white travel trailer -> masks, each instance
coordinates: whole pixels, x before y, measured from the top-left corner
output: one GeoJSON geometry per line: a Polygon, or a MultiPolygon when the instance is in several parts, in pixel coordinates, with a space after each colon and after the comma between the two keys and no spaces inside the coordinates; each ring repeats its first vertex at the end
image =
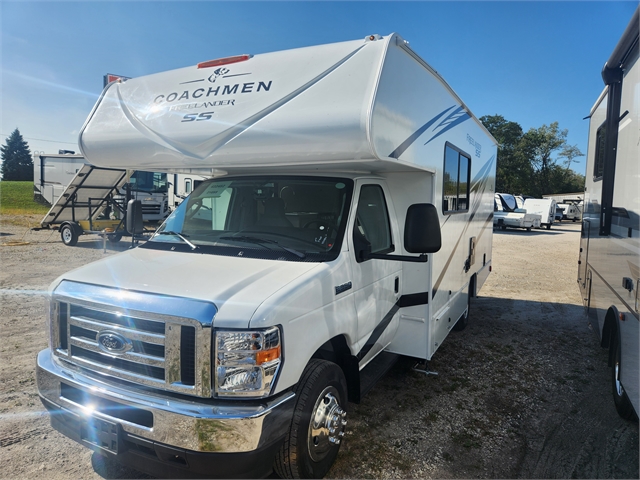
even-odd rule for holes
{"type": "Polygon", "coordinates": [[[77,173],[86,163],[85,159],[82,155],[70,154],[48,154],[42,155],[34,156],[34,200],[51,205],[57,202],[58,199],[66,187],[77,173]]]}
{"type": "Polygon", "coordinates": [[[562,219],[576,221],[581,219],[582,215],[582,200],[563,199],[560,203],[557,203],[557,207],[562,210],[562,219]]]}
{"type": "MultiPolygon", "coordinates": [[[[85,164],[88,164],[83,155],[71,154],[44,154],[37,157],[34,162],[34,199],[42,203],[46,203],[51,206],[55,205],[65,190],[85,164]]],[[[143,216],[145,221],[154,222],[162,221],[169,214],[167,174],[160,172],[136,171],[129,176],[130,191],[133,197],[142,201],[143,216]]],[[[125,190],[121,189],[119,193],[124,196],[125,190]]]]}
{"type": "Polygon", "coordinates": [[[527,212],[527,213],[539,215],[541,216],[541,222],[540,229],[543,225],[546,229],[550,229],[555,220],[556,206],[555,200],[545,198],[541,199],[531,198],[524,199],[524,208],[527,212]]]}
{"type": "Polygon", "coordinates": [[[513,228],[523,228],[530,232],[532,228],[540,228],[541,220],[541,216],[536,214],[531,214],[519,206],[523,202],[522,197],[515,197],[511,194],[499,193],[494,194],[494,205],[493,226],[504,230],[508,227],[513,228]]]}
{"type": "Polygon", "coordinates": [[[631,21],[602,71],[602,76],[606,87],[591,110],[590,119],[584,205],[578,274],[578,281],[590,321],[599,337],[602,348],[609,348],[609,364],[612,368],[611,386],[616,409],[623,418],[637,417],[639,410],[639,383],[640,373],[639,346],[640,330],[639,326],[640,242],[640,135],[640,68],[638,43],[639,35],[639,8],[635,12],[631,21]]]}
{"type": "Polygon", "coordinates": [[[79,142],[84,155],[99,167],[131,167],[215,176],[199,185],[145,244],[65,274],[52,284],[50,292],[50,347],[37,356],[38,389],[53,426],[78,442],[135,467],[162,476],[262,477],[274,468],[281,477],[323,477],[332,465],[345,432],[347,401],[357,402],[366,387],[366,372],[402,355],[429,361],[452,329],[467,325],[470,299],[479,291],[491,269],[493,201],[497,143],[444,80],[397,35],[393,35],[265,54],[231,57],[108,85],[82,129],[79,142]]]}

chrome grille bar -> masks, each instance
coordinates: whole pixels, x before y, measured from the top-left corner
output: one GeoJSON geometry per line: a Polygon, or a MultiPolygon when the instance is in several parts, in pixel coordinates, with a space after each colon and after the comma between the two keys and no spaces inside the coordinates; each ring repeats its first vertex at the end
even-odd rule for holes
{"type": "Polygon", "coordinates": [[[217,311],[213,304],[194,300],[135,292],[126,292],[110,288],[64,281],[53,294],[51,309],[52,332],[58,332],[53,337],[53,351],[56,356],[76,366],[150,387],[204,397],[211,397],[211,330],[213,317],[217,311]],[[100,335],[115,337],[127,345],[126,349],[118,350],[100,343],[100,335]],[[195,318],[184,316],[191,313],[195,318]]]}

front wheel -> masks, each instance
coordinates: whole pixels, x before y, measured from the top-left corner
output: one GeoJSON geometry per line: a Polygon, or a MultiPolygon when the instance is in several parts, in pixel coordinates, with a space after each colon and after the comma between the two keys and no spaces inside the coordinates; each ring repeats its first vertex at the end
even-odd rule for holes
{"type": "Polygon", "coordinates": [[[346,421],[347,386],[342,370],[335,364],[327,361],[312,359],[305,369],[295,391],[297,400],[288,434],[275,459],[274,470],[282,478],[324,478],[335,461],[345,431],[346,421]]]}

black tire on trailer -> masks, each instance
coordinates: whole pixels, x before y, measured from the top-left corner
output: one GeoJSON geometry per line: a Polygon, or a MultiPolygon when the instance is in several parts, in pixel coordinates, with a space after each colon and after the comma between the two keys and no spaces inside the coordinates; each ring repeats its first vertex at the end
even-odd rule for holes
{"type": "Polygon", "coordinates": [[[340,367],[330,361],[312,359],[305,369],[295,390],[296,403],[290,427],[284,442],[275,458],[274,470],[282,478],[323,478],[334,463],[343,437],[346,424],[347,384],[343,373],[340,367]]]}
{"type": "Polygon", "coordinates": [[[108,235],[107,237],[110,243],[117,243],[121,240],[123,236],[121,233],[117,233],[117,234],[108,235]]]}
{"type": "Polygon", "coordinates": [[[78,235],[73,225],[69,224],[64,224],[60,229],[60,233],[62,242],[68,246],[73,246],[77,244],[78,239],[78,235]]]}
{"type": "Polygon", "coordinates": [[[528,227],[525,229],[529,232],[531,232],[532,231],[532,227],[528,227]]]}
{"type": "Polygon", "coordinates": [[[632,420],[637,418],[633,406],[620,381],[620,374],[622,365],[621,360],[621,353],[619,343],[615,335],[611,346],[613,350],[612,355],[613,360],[612,371],[612,390],[615,406],[619,416],[626,420],[632,420]]]}
{"type": "Polygon", "coordinates": [[[551,228],[551,224],[547,224],[546,227],[547,230],[550,230],[551,228]]]}

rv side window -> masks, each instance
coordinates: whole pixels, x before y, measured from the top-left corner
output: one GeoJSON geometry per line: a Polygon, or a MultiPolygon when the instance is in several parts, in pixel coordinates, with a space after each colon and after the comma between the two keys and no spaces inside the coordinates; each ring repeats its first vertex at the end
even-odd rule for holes
{"type": "Polygon", "coordinates": [[[604,123],[598,128],[596,136],[595,155],[593,178],[594,181],[602,180],[604,168],[605,148],[606,124],[604,123]]]}
{"type": "Polygon", "coordinates": [[[192,188],[191,179],[185,179],[185,192],[186,194],[190,194],[192,190],[192,188]]]}
{"type": "Polygon", "coordinates": [[[371,244],[371,253],[388,253],[393,250],[390,223],[384,195],[382,188],[378,185],[365,185],[361,188],[356,215],[356,222],[354,228],[354,244],[360,244],[368,242],[371,244]]]}
{"type": "Polygon", "coordinates": [[[469,190],[470,180],[471,158],[447,142],[445,149],[443,176],[443,204],[442,209],[444,213],[466,212],[469,208],[469,190]]]}

